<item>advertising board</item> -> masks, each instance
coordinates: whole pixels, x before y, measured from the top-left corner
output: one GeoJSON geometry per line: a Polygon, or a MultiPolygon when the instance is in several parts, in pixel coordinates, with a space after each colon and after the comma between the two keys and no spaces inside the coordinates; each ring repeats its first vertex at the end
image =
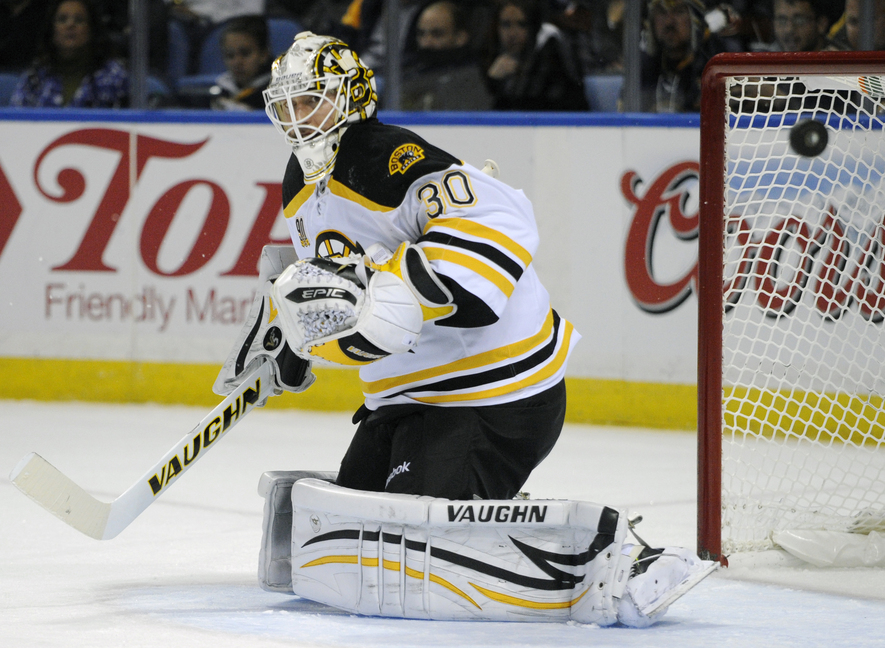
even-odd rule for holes
{"type": "MultiPolygon", "coordinates": [[[[27,120],[21,112],[5,111],[0,124],[0,358],[22,362],[37,360],[203,366],[206,376],[224,360],[246,316],[256,284],[258,257],[263,244],[288,242],[279,189],[290,150],[261,116],[218,116],[151,113],[57,112],[27,120]]],[[[381,118],[404,126],[477,167],[490,157],[501,166],[500,180],[523,190],[533,202],[542,240],[534,262],[556,309],[584,335],[569,364],[569,375],[588,410],[619,410],[659,389],[678,389],[680,416],[691,418],[696,367],[696,306],[692,296],[696,275],[698,132],[689,120],[497,117],[434,119],[395,113],[381,118]],[[651,392],[629,387],[646,384],[651,392]]]]}

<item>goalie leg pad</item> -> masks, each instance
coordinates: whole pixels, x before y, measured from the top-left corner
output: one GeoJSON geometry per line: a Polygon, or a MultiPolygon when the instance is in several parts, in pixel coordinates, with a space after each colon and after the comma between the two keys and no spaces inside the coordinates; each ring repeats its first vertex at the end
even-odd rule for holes
{"type": "Polygon", "coordinates": [[[259,265],[259,287],[244,325],[213,386],[213,391],[220,395],[227,395],[240,384],[244,375],[258,362],[269,361],[274,363],[274,379],[275,393],[279,395],[283,391],[303,392],[313,384],[315,377],[311,370],[310,362],[297,356],[289,346],[277,315],[277,309],[271,297],[271,286],[283,269],[297,259],[294,249],[290,246],[264,246],[259,265]]]}
{"type": "Polygon", "coordinates": [[[294,483],[300,479],[311,478],[329,481],[334,481],[338,473],[332,472],[302,471],[271,471],[263,474],[259,483],[258,492],[265,500],[263,519],[263,529],[259,555],[258,577],[260,586],[267,591],[292,593],[291,570],[291,541],[292,519],[291,490],[294,483]]]}
{"type": "Polygon", "coordinates": [[[368,615],[443,620],[574,621],[607,625],[617,622],[617,606],[627,584],[629,565],[622,560],[621,549],[627,532],[626,517],[607,507],[584,502],[543,500],[485,500],[453,501],[426,497],[356,491],[312,479],[301,479],[292,485],[292,588],[295,594],[351,612],[368,615]]]}

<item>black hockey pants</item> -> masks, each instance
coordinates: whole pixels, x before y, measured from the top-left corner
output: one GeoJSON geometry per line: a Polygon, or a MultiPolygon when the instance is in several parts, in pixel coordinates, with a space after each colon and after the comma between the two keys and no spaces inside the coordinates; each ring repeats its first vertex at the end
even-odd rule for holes
{"type": "Polygon", "coordinates": [[[481,407],[440,407],[420,405],[391,405],[372,412],[362,406],[353,419],[360,424],[342,462],[337,482],[341,486],[361,490],[416,494],[453,499],[510,499],[519,491],[531,472],[550,452],[561,432],[566,408],[566,389],[563,381],[546,391],[531,397],[510,403],[481,407]]]}

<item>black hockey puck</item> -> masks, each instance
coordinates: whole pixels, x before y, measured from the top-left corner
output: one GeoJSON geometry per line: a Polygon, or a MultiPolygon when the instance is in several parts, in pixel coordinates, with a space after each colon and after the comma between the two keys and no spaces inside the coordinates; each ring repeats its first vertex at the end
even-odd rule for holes
{"type": "Polygon", "coordinates": [[[811,119],[805,119],[797,122],[790,130],[789,140],[792,149],[800,155],[808,157],[814,157],[821,154],[827,146],[828,140],[828,133],[826,127],[821,122],[811,119]]]}

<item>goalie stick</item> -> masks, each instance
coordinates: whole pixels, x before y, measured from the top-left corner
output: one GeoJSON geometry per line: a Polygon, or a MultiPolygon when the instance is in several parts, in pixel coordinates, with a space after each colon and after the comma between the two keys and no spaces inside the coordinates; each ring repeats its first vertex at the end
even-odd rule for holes
{"type": "Polygon", "coordinates": [[[257,405],[273,395],[273,362],[263,362],[246,376],[242,383],[232,392],[136,482],[125,492],[109,504],[96,499],[36,453],[30,453],[21,459],[10,475],[10,480],[31,499],[67,524],[88,536],[101,540],[114,538],[151,504],[224,434],[257,405]]]}

